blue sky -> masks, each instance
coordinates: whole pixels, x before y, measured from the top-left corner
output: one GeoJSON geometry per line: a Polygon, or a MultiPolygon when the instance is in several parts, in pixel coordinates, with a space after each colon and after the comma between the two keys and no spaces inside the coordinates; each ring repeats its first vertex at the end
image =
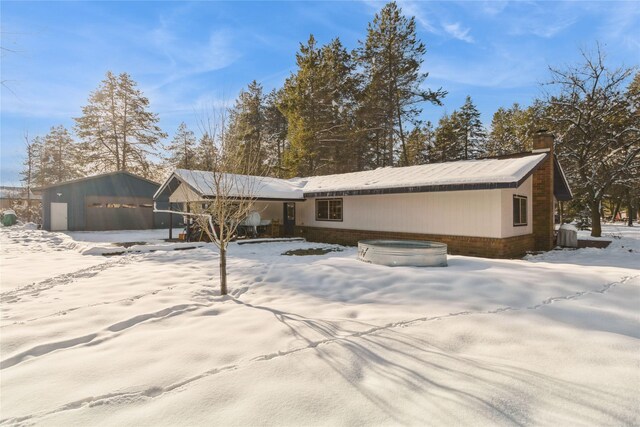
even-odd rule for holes
{"type": "MultiPolygon", "coordinates": [[[[312,32],[321,44],[338,36],[349,50],[365,38],[367,24],[385,3],[368,1],[286,2],[55,2],[1,1],[2,60],[0,181],[4,185],[16,184],[24,155],[24,132],[32,136],[45,135],[51,126],[62,124],[71,129],[91,91],[95,90],[107,71],[129,73],[150,100],[151,110],[159,114],[161,127],[171,136],[182,120],[196,131],[197,115],[205,108],[232,102],[240,89],[255,78],[268,90],[280,86],[295,67],[295,53],[312,32]]],[[[527,105],[542,92],[539,84],[548,78],[548,65],[560,67],[579,62],[579,49],[592,49],[597,41],[603,45],[612,66],[640,64],[640,2],[423,2],[399,1],[404,12],[417,18],[419,38],[428,46],[423,69],[430,73],[426,86],[448,90],[443,107],[425,106],[424,117],[435,123],[442,114],[460,107],[469,94],[481,111],[486,126],[497,108],[517,102],[527,105]]]]}

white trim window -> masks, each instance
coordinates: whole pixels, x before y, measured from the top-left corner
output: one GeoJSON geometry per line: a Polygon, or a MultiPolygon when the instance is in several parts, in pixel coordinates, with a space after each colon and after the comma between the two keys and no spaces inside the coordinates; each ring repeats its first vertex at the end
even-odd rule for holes
{"type": "Polygon", "coordinates": [[[527,216],[527,196],[515,195],[513,197],[513,226],[524,226],[528,225],[527,216]]]}
{"type": "Polygon", "coordinates": [[[316,200],[316,220],[321,221],[343,221],[343,200],[340,198],[336,198],[334,199],[320,199],[316,200]]]}

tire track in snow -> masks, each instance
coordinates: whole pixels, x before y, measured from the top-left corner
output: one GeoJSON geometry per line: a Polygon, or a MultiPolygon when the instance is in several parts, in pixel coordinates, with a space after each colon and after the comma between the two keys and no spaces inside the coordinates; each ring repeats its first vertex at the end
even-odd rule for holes
{"type": "MultiPolygon", "coordinates": [[[[215,375],[240,369],[262,362],[272,360],[315,348],[322,345],[327,345],[369,335],[399,327],[407,327],[427,322],[461,316],[491,314],[496,314],[508,311],[537,310],[555,302],[575,300],[587,295],[605,294],[615,287],[640,277],[640,275],[624,276],[620,280],[608,283],[598,290],[578,292],[567,296],[554,297],[546,299],[540,304],[523,308],[507,306],[487,311],[469,311],[457,312],[439,316],[418,318],[404,321],[395,322],[342,336],[311,342],[304,346],[285,351],[280,351],[255,357],[244,363],[228,365],[212,369],[164,387],[158,386],[153,386],[140,391],[113,393],[89,397],[68,403],[50,411],[45,411],[20,417],[0,419],[0,425],[20,425],[27,421],[32,422],[45,417],[70,410],[103,405],[116,404],[135,403],[160,397],[173,392],[179,392],[192,383],[215,375]]],[[[266,309],[248,304],[231,297],[231,300],[248,308],[259,309],[266,309]]],[[[267,310],[273,312],[273,308],[267,310]]]]}
{"type": "Polygon", "coordinates": [[[203,304],[182,304],[163,309],[157,312],[147,313],[135,316],[129,319],[112,324],[100,332],[88,334],[83,336],[45,344],[41,344],[21,352],[0,362],[0,370],[6,369],[19,364],[27,360],[43,356],[56,351],[80,346],[95,345],[112,339],[120,335],[123,331],[153,319],[160,320],[168,318],[188,312],[192,311],[207,305],[203,304]]]}
{"type": "Polygon", "coordinates": [[[11,323],[3,325],[0,325],[0,329],[13,326],[24,325],[36,321],[58,316],[65,315],[71,312],[86,308],[91,308],[100,306],[120,303],[125,302],[133,302],[145,297],[174,289],[177,286],[169,286],[165,288],[157,289],[132,296],[123,298],[117,300],[107,301],[91,304],[73,307],[57,311],[57,312],[41,316],[11,323]]]}
{"type": "Polygon", "coordinates": [[[9,304],[17,302],[26,296],[37,296],[42,292],[58,286],[66,285],[73,282],[78,279],[93,277],[110,268],[120,265],[126,265],[132,261],[134,257],[126,257],[115,261],[110,261],[82,269],[69,273],[62,274],[42,281],[23,286],[7,291],[0,293],[0,303],[9,304]]]}

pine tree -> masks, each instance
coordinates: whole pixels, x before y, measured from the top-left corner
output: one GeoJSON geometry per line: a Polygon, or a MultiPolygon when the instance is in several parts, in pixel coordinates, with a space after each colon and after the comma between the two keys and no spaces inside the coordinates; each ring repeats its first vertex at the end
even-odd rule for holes
{"type": "Polygon", "coordinates": [[[149,156],[156,153],[156,147],[161,139],[166,137],[157,124],[159,120],[156,114],[148,111],[149,101],[136,86],[137,85],[126,72],[116,76],[108,71],[106,76],[97,89],[89,95],[88,104],[82,108],[82,116],[76,119],[76,132],[83,142],[84,152],[88,153],[86,161],[98,169],[106,172],[128,170],[148,177],[151,172],[149,156]]]}
{"type": "Polygon", "coordinates": [[[284,153],[287,148],[287,140],[288,124],[286,118],[280,109],[283,94],[282,90],[276,91],[274,88],[266,97],[264,101],[264,127],[265,159],[269,167],[271,174],[277,177],[286,177],[284,163],[284,153]]]}
{"type": "Polygon", "coordinates": [[[318,48],[312,34],[306,45],[301,45],[297,58],[298,71],[285,82],[281,105],[281,109],[288,122],[288,138],[289,145],[284,155],[284,163],[290,176],[326,174],[350,169],[351,163],[348,159],[353,157],[354,150],[349,146],[351,139],[355,83],[353,76],[353,64],[350,56],[337,38],[328,45],[318,48]]]}
{"type": "Polygon", "coordinates": [[[255,80],[248,85],[246,90],[242,90],[229,114],[229,126],[226,136],[230,145],[229,146],[234,148],[242,159],[244,163],[256,163],[261,166],[260,171],[261,174],[266,173],[268,169],[266,164],[264,146],[264,102],[263,87],[255,80]],[[256,159],[249,158],[257,155],[256,159]]]}
{"type": "Polygon", "coordinates": [[[429,162],[429,155],[434,143],[435,134],[431,122],[427,122],[422,126],[413,127],[407,138],[407,154],[408,164],[399,164],[402,166],[421,165],[429,162]]]}
{"type": "Polygon", "coordinates": [[[198,143],[196,150],[196,156],[198,160],[197,165],[198,170],[213,171],[214,164],[217,154],[217,150],[212,137],[211,137],[207,131],[201,137],[198,143]]]}
{"type": "Polygon", "coordinates": [[[34,220],[38,221],[39,213],[39,208],[35,206],[32,206],[31,199],[32,190],[35,186],[35,170],[37,165],[38,147],[37,143],[29,138],[28,133],[24,133],[26,154],[23,164],[24,168],[20,173],[22,182],[23,182],[26,191],[27,204],[22,208],[22,212],[20,212],[20,208],[16,211],[19,217],[24,217],[28,223],[34,220]]]}
{"type": "Polygon", "coordinates": [[[26,155],[23,164],[24,169],[20,172],[21,180],[27,188],[36,187],[45,185],[41,180],[43,176],[39,173],[41,162],[41,151],[42,143],[39,137],[31,139],[25,134],[25,143],[26,155]]]}
{"type": "Polygon", "coordinates": [[[426,49],[424,44],[417,39],[415,17],[407,18],[402,15],[400,9],[394,1],[384,6],[369,25],[366,39],[357,50],[358,64],[362,70],[362,78],[365,82],[361,99],[360,122],[368,135],[377,166],[394,165],[394,152],[398,144],[402,163],[408,163],[407,140],[407,129],[409,124],[414,124],[422,110],[420,104],[426,101],[441,106],[441,100],[447,93],[441,89],[434,91],[422,89],[422,85],[428,74],[420,71],[426,49]]]}
{"type": "Polygon", "coordinates": [[[487,154],[491,156],[502,155],[507,153],[521,151],[514,148],[523,145],[519,137],[515,122],[515,118],[521,111],[519,106],[516,102],[511,108],[507,109],[500,107],[494,114],[492,120],[487,154]]]}
{"type": "Polygon", "coordinates": [[[543,123],[543,106],[539,101],[535,101],[533,105],[523,110],[518,103],[514,103],[510,108],[506,109],[501,107],[494,113],[487,145],[487,155],[494,156],[527,151],[532,149],[533,136],[537,130],[548,127],[543,123]]]}
{"type": "Polygon", "coordinates": [[[32,181],[35,187],[40,187],[53,183],[46,177],[46,156],[44,152],[44,145],[42,137],[36,136],[31,141],[31,149],[34,160],[32,172],[32,181]]]}
{"type": "Polygon", "coordinates": [[[193,169],[197,167],[196,139],[193,131],[189,130],[186,124],[183,121],[179,126],[171,142],[166,148],[170,153],[169,162],[174,168],[189,169],[193,169]]]}
{"type": "Polygon", "coordinates": [[[23,179],[30,175],[31,182],[36,186],[43,186],[79,178],[84,175],[80,167],[81,163],[79,159],[80,156],[78,146],[73,140],[68,130],[64,126],[60,125],[51,128],[48,134],[42,138],[38,137],[34,138],[28,145],[28,158],[25,164],[26,169],[23,173],[23,179]]]}
{"type": "Polygon", "coordinates": [[[458,118],[456,131],[463,149],[462,159],[465,160],[477,157],[485,152],[486,138],[486,132],[480,118],[480,113],[472,101],[470,96],[467,96],[464,104],[460,109],[457,115],[458,118]]]}
{"type": "Polygon", "coordinates": [[[451,115],[445,114],[442,116],[434,133],[434,144],[429,152],[429,156],[430,162],[443,162],[459,160],[464,156],[464,148],[460,143],[461,141],[458,129],[460,128],[460,120],[457,112],[455,110],[451,115]]]}

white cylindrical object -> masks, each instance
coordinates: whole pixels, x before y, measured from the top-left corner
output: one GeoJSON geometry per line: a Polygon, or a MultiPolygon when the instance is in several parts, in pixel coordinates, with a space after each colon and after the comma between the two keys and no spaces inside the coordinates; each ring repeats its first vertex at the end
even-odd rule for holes
{"type": "Polygon", "coordinates": [[[364,240],[358,242],[358,257],[361,261],[377,264],[391,266],[447,266],[447,245],[443,243],[427,241],[399,240],[364,240]]]}
{"type": "Polygon", "coordinates": [[[578,248],[577,228],[570,224],[563,224],[560,228],[558,232],[557,241],[558,246],[565,247],[574,248],[578,248]]]}
{"type": "Polygon", "coordinates": [[[241,225],[255,227],[260,225],[261,218],[260,214],[256,211],[251,211],[247,216],[241,223],[241,225]]]}

